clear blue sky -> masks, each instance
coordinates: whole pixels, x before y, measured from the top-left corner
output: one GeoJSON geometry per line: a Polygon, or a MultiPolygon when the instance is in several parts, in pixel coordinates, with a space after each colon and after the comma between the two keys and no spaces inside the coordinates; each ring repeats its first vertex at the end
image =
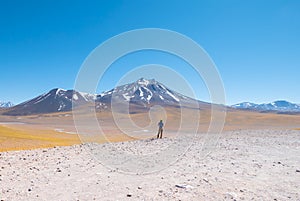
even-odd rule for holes
{"type": "MultiPolygon", "coordinates": [[[[248,0],[243,1],[237,0],[177,1],[145,0],[135,1],[131,0],[123,1],[116,0],[84,1],[12,0],[0,2],[0,100],[19,103],[56,87],[72,89],[76,75],[83,61],[94,48],[109,38],[122,32],[134,29],[154,27],[173,30],[186,35],[200,44],[208,53],[216,63],[225,85],[227,103],[231,104],[244,101],[248,101],[260,103],[283,99],[294,102],[300,103],[300,96],[299,92],[300,80],[300,1],[278,0],[248,0]]],[[[127,65],[154,63],[168,64],[163,56],[157,56],[157,61],[146,58],[133,56],[126,61],[127,65]],[[134,60],[139,57],[139,61],[134,60]]],[[[99,90],[109,90],[118,80],[120,75],[112,68],[111,73],[99,90]]],[[[200,88],[197,93],[199,98],[207,100],[206,96],[201,94],[200,88]]]]}

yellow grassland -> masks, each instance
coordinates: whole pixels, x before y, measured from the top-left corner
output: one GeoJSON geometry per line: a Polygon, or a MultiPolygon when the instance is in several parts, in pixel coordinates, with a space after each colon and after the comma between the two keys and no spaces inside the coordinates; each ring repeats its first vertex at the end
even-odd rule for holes
{"type": "Polygon", "coordinates": [[[44,148],[48,147],[61,146],[66,146],[81,143],[77,135],[65,134],[50,130],[36,130],[11,128],[6,126],[0,125],[0,151],[22,150],[27,149],[44,148]]]}

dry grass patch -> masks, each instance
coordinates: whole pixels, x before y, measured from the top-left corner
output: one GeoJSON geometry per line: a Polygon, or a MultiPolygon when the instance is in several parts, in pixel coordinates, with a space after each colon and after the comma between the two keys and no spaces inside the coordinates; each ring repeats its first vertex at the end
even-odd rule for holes
{"type": "Polygon", "coordinates": [[[0,125],[0,151],[22,150],[29,149],[42,148],[58,146],[66,146],[81,143],[77,135],[65,134],[50,130],[29,130],[12,128],[5,126],[0,125]]]}

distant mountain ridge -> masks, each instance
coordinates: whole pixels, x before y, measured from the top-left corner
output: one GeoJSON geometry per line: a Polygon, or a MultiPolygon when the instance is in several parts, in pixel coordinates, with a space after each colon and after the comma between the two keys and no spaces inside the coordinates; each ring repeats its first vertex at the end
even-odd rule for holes
{"type": "Polygon", "coordinates": [[[12,102],[8,101],[9,102],[4,102],[0,101],[0,108],[7,108],[15,106],[14,105],[12,102]]]}
{"type": "Polygon", "coordinates": [[[233,105],[231,107],[236,109],[240,109],[253,110],[257,111],[264,112],[272,111],[285,113],[294,112],[300,112],[300,105],[283,100],[277,100],[279,101],[270,102],[272,103],[257,104],[249,102],[245,102],[233,105]]]}

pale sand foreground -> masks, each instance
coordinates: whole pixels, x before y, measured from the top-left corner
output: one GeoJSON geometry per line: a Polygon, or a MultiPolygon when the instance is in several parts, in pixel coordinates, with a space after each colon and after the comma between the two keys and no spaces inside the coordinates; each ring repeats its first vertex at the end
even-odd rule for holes
{"type": "MultiPolygon", "coordinates": [[[[264,200],[300,200],[300,131],[286,130],[277,131],[267,130],[246,131],[233,131],[224,133],[219,141],[220,146],[204,159],[200,158],[201,146],[192,146],[185,156],[176,163],[164,170],[153,174],[141,175],[121,174],[102,165],[81,145],[25,151],[0,152],[0,200],[127,200],[264,200]]],[[[121,149],[130,149],[134,151],[141,148],[145,153],[158,150],[172,142],[172,139],[166,139],[159,140],[145,140],[120,143],[115,144],[121,149]]]]}

